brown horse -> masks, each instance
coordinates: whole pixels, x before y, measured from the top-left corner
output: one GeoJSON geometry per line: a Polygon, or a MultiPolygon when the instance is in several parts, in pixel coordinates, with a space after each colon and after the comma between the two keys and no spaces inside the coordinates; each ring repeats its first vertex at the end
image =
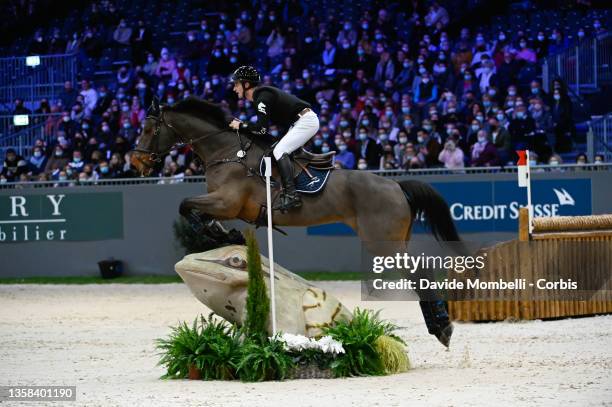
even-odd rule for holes
{"type": "MultiPolygon", "coordinates": [[[[193,223],[200,221],[240,219],[252,223],[260,218],[261,208],[266,205],[265,185],[259,175],[259,163],[268,146],[256,136],[241,135],[228,128],[228,117],[219,106],[194,97],[190,97],[172,106],[160,106],[155,100],[150,108],[140,140],[132,155],[132,165],[143,175],[149,175],[157,164],[176,144],[189,144],[206,165],[207,194],[184,199],[178,212],[193,223]]],[[[332,170],[324,192],[314,195],[303,194],[303,206],[285,213],[274,212],[273,223],[277,226],[307,226],[341,222],[351,227],[358,235],[368,251],[380,254],[380,242],[385,242],[384,251],[399,252],[405,250],[416,214],[421,214],[437,240],[460,241],[446,201],[431,186],[415,180],[399,182],[364,171],[344,170],[332,170]]],[[[437,302],[422,302],[423,311],[429,330],[447,347],[453,330],[446,313],[437,302]],[[443,314],[441,321],[435,317],[443,314]]]]}

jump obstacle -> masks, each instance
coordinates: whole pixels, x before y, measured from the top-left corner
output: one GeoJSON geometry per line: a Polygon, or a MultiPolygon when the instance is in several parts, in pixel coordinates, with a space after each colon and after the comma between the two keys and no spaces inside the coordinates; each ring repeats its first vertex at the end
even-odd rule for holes
{"type": "Polygon", "coordinates": [[[552,290],[539,290],[536,295],[536,287],[523,290],[516,290],[500,299],[499,292],[483,290],[473,291],[468,300],[456,301],[449,301],[449,313],[452,319],[460,321],[497,321],[509,319],[531,320],[612,313],[612,283],[609,279],[612,268],[612,215],[539,218],[533,220],[533,233],[529,234],[528,210],[522,207],[519,216],[519,239],[498,244],[486,251],[489,263],[480,278],[489,281],[500,279],[510,281],[516,278],[544,278],[548,275],[562,276],[575,281],[605,283],[587,300],[559,300],[559,293],[552,290]]]}

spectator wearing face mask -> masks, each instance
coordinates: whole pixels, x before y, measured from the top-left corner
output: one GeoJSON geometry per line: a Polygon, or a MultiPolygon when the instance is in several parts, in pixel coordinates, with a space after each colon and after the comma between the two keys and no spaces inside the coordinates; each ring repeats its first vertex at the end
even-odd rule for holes
{"type": "Polygon", "coordinates": [[[424,107],[431,103],[435,103],[438,98],[438,88],[435,84],[431,79],[430,75],[426,72],[422,77],[420,83],[417,87],[414,96],[414,100],[420,107],[424,107]]]}
{"type": "Polygon", "coordinates": [[[564,152],[571,150],[572,139],[575,131],[572,115],[572,105],[568,95],[567,94],[563,94],[561,89],[559,87],[553,91],[553,101],[551,107],[551,114],[553,130],[556,140],[555,151],[564,152]]]}
{"type": "Polygon", "coordinates": [[[534,50],[528,46],[527,39],[523,37],[519,39],[519,47],[515,58],[517,61],[521,61],[529,63],[535,63],[537,59],[537,56],[534,50]]]}
{"type": "Polygon", "coordinates": [[[548,48],[548,52],[551,54],[556,54],[564,50],[569,46],[569,42],[567,39],[559,29],[555,28],[552,33],[550,38],[550,42],[548,48]]]}
{"type": "Polygon", "coordinates": [[[459,99],[463,99],[465,95],[469,93],[473,93],[477,97],[479,97],[480,93],[478,82],[474,75],[470,70],[466,70],[463,75],[463,76],[458,79],[454,94],[459,99]]]}
{"type": "Polygon", "coordinates": [[[449,138],[444,145],[443,149],[438,156],[438,160],[443,163],[445,168],[451,169],[464,168],[465,164],[464,165],[465,158],[464,154],[461,148],[458,148],[455,139],[449,138]]]}
{"type": "Polygon", "coordinates": [[[72,159],[68,164],[68,165],[73,171],[73,172],[77,173],[81,172],[85,164],[83,160],[81,151],[77,150],[74,150],[72,159]]]}
{"type": "Polygon", "coordinates": [[[432,168],[436,167],[440,164],[438,160],[439,154],[442,148],[440,144],[437,139],[433,137],[427,132],[423,130],[419,130],[417,134],[417,143],[416,147],[418,154],[418,159],[424,166],[428,168],[432,168]]]}
{"type": "Polygon", "coordinates": [[[155,74],[156,76],[165,81],[169,81],[172,77],[172,73],[176,68],[176,61],[170,57],[170,54],[167,48],[163,48],[161,51],[161,58],[158,64],[155,74]]]}
{"type": "MultiPolygon", "coordinates": [[[[558,167],[559,165],[563,164],[563,161],[561,157],[557,154],[552,154],[554,155],[551,155],[548,161],[548,165],[552,167],[558,167]]],[[[561,171],[561,169],[557,168],[556,169],[556,171],[561,171]]]]}
{"type": "Polygon", "coordinates": [[[539,31],[536,37],[535,43],[534,44],[534,48],[536,55],[537,59],[540,59],[546,56],[548,52],[549,45],[549,41],[544,32],[543,31],[539,31]]]}
{"type": "Polygon", "coordinates": [[[64,150],[60,145],[56,145],[50,158],[48,160],[44,172],[51,175],[53,171],[58,168],[62,168],[66,167],[68,163],[68,159],[64,152],[64,150]]]}
{"type": "Polygon", "coordinates": [[[511,161],[513,156],[511,138],[510,134],[506,128],[501,125],[501,122],[497,116],[489,118],[488,122],[491,135],[491,141],[496,147],[499,158],[501,164],[504,165],[511,161]]]}
{"type": "Polygon", "coordinates": [[[393,80],[395,73],[395,66],[392,59],[390,57],[390,53],[386,51],[381,53],[380,59],[376,67],[375,74],[374,78],[376,82],[381,83],[385,82],[387,80],[393,80]]]}
{"type": "Polygon", "coordinates": [[[86,115],[90,115],[95,108],[97,104],[98,98],[99,97],[97,91],[91,87],[88,80],[83,80],[81,83],[81,90],[80,94],[83,98],[84,106],[86,115]]]}
{"type": "Polygon", "coordinates": [[[508,130],[509,130],[515,150],[526,149],[526,148],[531,137],[533,137],[535,126],[534,120],[526,114],[527,112],[524,106],[519,106],[516,110],[514,117],[510,122],[508,130]]]}
{"type": "Polygon", "coordinates": [[[355,169],[355,156],[352,151],[349,150],[347,145],[345,141],[341,139],[337,144],[338,153],[335,156],[335,162],[340,164],[344,169],[355,169]]]}
{"type": "Polygon", "coordinates": [[[491,143],[485,130],[479,130],[477,137],[477,142],[472,145],[471,150],[471,156],[470,165],[473,167],[486,167],[499,165],[499,159],[496,148],[493,143],[491,143]]]}
{"type": "Polygon", "coordinates": [[[28,161],[28,173],[31,175],[36,176],[44,172],[48,160],[42,147],[37,146],[33,148],[32,155],[28,161]]]}
{"type": "Polygon", "coordinates": [[[364,128],[360,128],[358,134],[358,139],[355,145],[356,156],[357,156],[361,159],[365,160],[368,169],[374,170],[379,169],[381,156],[382,156],[382,147],[374,138],[370,137],[364,128]]]}
{"type": "Polygon", "coordinates": [[[221,48],[215,48],[211,56],[207,66],[207,73],[209,76],[216,75],[222,75],[226,74],[231,71],[232,67],[230,63],[229,58],[222,52],[221,48]]]}

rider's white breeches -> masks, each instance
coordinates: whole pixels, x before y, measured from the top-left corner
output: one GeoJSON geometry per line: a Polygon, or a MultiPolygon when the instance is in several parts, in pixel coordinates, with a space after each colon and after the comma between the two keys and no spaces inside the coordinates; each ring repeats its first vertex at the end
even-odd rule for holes
{"type": "Polygon", "coordinates": [[[316,134],[319,129],[319,121],[317,116],[314,112],[310,111],[296,121],[286,134],[278,143],[274,148],[273,153],[276,160],[280,159],[284,153],[289,154],[301,147],[305,144],[316,134]]]}

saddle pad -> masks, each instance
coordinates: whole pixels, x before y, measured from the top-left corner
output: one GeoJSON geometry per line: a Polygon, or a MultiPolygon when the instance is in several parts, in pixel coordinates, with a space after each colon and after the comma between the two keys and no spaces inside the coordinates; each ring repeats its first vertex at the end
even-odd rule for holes
{"type": "MultiPolygon", "coordinates": [[[[302,170],[295,178],[296,190],[301,193],[311,194],[315,194],[323,190],[328,180],[331,170],[320,170],[309,167],[308,170],[312,176],[312,179],[306,171],[302,170]]],[[[265,162],[262,157],[260,164],[260,174],[265,174],[265,162]]],[[[274,188],[279,186],[281,183],[271,176],[271,186],[274,188]]]]}

